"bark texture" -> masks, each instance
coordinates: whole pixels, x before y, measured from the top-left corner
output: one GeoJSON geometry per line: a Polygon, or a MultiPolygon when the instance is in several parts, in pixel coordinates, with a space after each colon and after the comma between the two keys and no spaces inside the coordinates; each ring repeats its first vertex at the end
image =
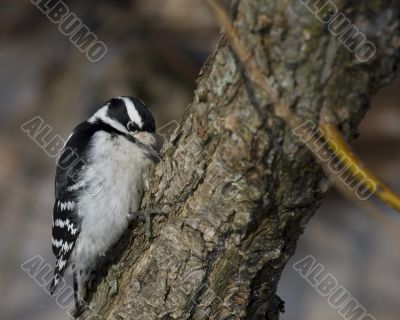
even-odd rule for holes
{"type": "MultiPolygon", "coordinates": [[[[153,240],[145,241],[143,224],[136,224],[118,244],[114,260],[92,298],[90,308],[81,319],[278,319],[283,304],[275,292],[282,271],[295,249],[297,240],[319,204],[330,184],[313,157],[281,119],[274,115],[274,107],[263,92],[249,83],[228,44],[222,38],[215,52],[207,61],[200,76],[194,98],[175,132],[163,148],[162,162],[150,171],[150,189],[145,196],[142,207],[162,209],[168,216],[153,220],[153,240]]],[[[375,57],[366,63],[361,63],[332,36],[324,25],[298,1],[264,0],[244,0],[233,3],[232,17],[242,39],[253,53],[259,68],[269,74],[269,81],[294,112],[305,120],[328,120],[338,125],[349,140],[356,135],[358,123],[366,112],[372,93],[393,79],[399,54],[399,1],[338,1],[339,7],[367,36],[378,47],[375,57]]]]}

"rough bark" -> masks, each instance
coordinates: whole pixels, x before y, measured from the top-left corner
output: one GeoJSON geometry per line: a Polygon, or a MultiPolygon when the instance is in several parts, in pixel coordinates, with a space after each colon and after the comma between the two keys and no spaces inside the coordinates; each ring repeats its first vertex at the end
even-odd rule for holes
{"type": "MultiPolygon", "coordinates": [[[[193,102],[188,108],[178,128],[162,150],[162,162],[150,171],[150,189],[145,196],[142,207],[160,208],[167,214],[167,218],[156,218],[153,222],[153,240],[145,240],[143,224],[137,223],[118,244],[119,251],[91,300],[90,310],[83,315],[84,319],[278,319],[282,304],[275,291],[282,271],[295,249],[297,240],[328,189],[329,182],[311,154],[297,139],[281,119],[274,115],[274,107],[263,92],[249,83],[226,41],[222,38],[215,52],[206,62],[199,79],[193,102]]],[[[377,45],[377,55],[366,63],[359,63],[299,1],[261,0],[244,0],[234,3],[232,15],[241,38],[252,51],[260,69],[269,74],[269,80],[295,113],[305,120],[318,121],[323,118],[337,124],[349,140],[356,135],[358,123],[366,112],[372,93],[393,79],[399,52],[399,1],[340,1],[340,8],[377,45]]]]}

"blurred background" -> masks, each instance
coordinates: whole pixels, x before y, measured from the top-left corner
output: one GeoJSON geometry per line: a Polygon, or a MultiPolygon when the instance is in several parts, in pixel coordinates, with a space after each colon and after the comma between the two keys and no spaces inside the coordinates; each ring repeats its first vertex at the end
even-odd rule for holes
{"type": "MultiPolygon", "coordinates": [[[[98,63],[91,63],[30,1],[1,0],[0,5],[0,120],[1,124],[0,153],[0,287],[3,293],[0,302],[0,319],[14,320],[27,319],[68,319],[67,315],[56,304],[21,268],[21,264],[38,254],[49,264],[55,263],[51,251],[51,227],[55,162],[20,129],[21,125],[39,114],[53,129],[53,134],[66,138],[73,127],[86,118],[111,97],[121,95],[133,95],[145,101],[152,109],[159,127],[172,120],[180,118],[192,97],[196,78],[203,63],[218,41],[219,29],[205,2],[197,0],[170,0],[68,1],[68,7],[109,47],[106,56],[98,63]]],[[[399,220],[389,208],[381,207],[391,228],[366,213],[332,189],[323,205],[309,224],[298,245],[298,250],[283,274],[278,293],[286,303],[286,312],[280,319],[288,320],[342,319],[317,292],[293,270],[292,264],[311,253],[377,320],[398,320],[400,295],[399,277],[400,273],[400,233],[399,220]]],[[[360,137],[352,144],[357,152],[372,170],[399,193],[400,189],[400,110],[398,106],[400,95],[400,78],[391,87],[384,90],[375,98],[371,109],[360,128],[360,137]]]]}

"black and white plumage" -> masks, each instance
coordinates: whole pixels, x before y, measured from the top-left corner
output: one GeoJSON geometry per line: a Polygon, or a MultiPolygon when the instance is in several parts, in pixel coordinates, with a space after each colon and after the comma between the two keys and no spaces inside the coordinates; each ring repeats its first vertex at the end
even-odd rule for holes
{"type": "Polygon", "coordinates": [[[157,158],[154,119],[149,109],[140,101],[131,97],[118,97],[110,100],[89,119],[76,127],[68,139],[59,157],[56,175],[52,233],[52,248],[57,259],[50,291],[54,292],[68,266],[72,266],[74,277],[74,285],[78,301],[84,301],[86,293],[86,284],[96,262],[119,238],[126,229],[131,218],[130,212],[138,210],[142,199],[144,184],[143,175],[149,165],[157,158]]]}

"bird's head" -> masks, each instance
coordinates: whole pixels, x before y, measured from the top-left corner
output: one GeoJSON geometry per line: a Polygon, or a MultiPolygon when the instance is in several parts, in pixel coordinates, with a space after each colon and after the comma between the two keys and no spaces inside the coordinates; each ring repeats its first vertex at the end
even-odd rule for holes
{"type": "Polygon", "coordinates": [[[156,152],[158,158],[157,147],[157,140],[155,134],[155,120],[149,108],[141,101],[133,97],[123,96],[110,99],[102,108],[97,111],[89,121],[90,122],[102,122],[110,126],[117,131],[124,135],[133,142],[153,152],[156,152]]]}

